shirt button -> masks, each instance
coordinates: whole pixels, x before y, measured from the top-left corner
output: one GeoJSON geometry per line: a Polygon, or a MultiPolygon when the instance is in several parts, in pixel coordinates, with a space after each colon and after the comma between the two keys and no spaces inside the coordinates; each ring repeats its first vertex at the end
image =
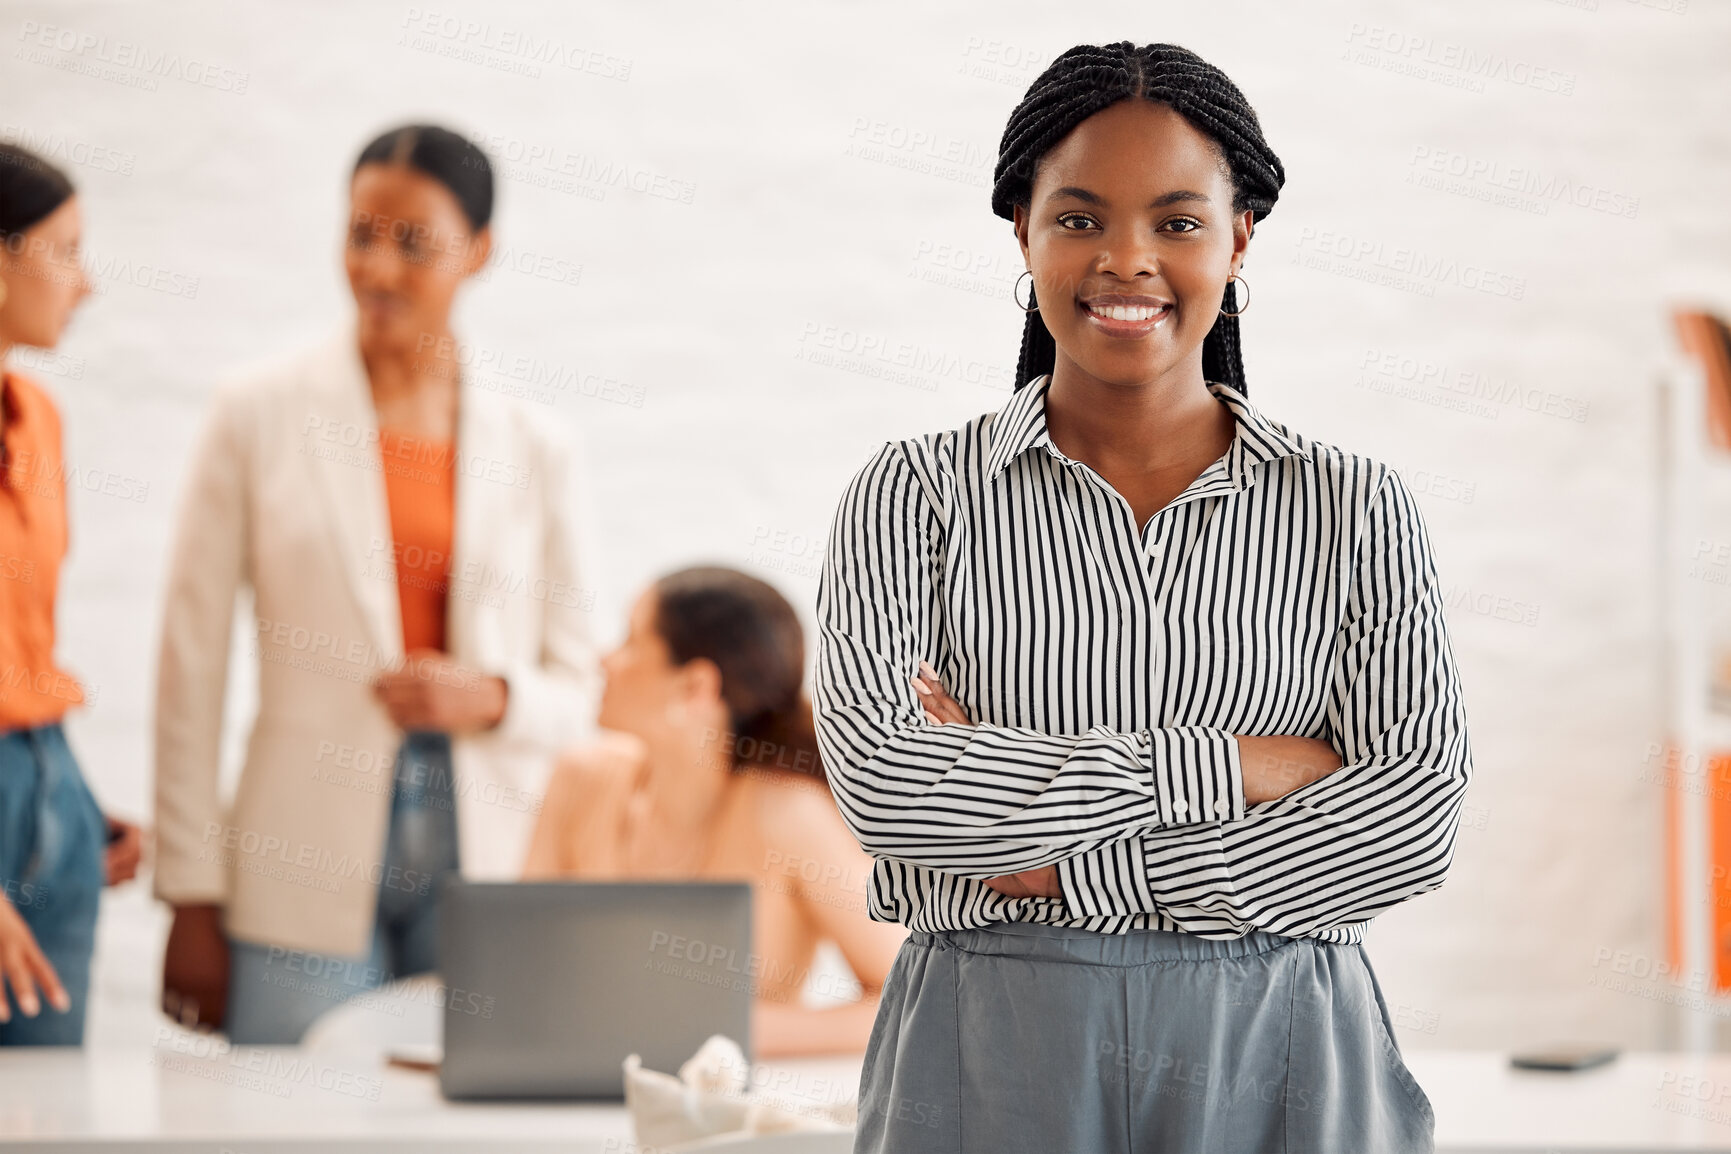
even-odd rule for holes
{"type": "Polygon", "coordinates": [[[1219,800],[1214,805],[1214,810],[1216,814],[1224,816],[1229,812],[1230,806],[1228,802],[1224,800],[1219,800]]]}
{"type": "Polygon", "coordinates": [[[1175,815],[1182,815],[1187,812],[1188,806],[1186,801],[1181,799],[1173,802],[1172,809],[1175,815]]]}

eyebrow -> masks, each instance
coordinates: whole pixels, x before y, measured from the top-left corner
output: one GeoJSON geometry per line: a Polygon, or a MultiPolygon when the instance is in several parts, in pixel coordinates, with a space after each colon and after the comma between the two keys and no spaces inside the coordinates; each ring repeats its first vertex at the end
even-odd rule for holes
{"type": "MultiPolygon", "coordinates": [[[[1194,202],[1209,203],[1211,198],[1202,193],[1191,190],[1174,190],[1155,198],[1147,207],[1156,208],[1184,202],[1194,202]]],[[[1068,197],[1095,205],[1104,206],[1106,202],[1103,198],[1086,189],[1075,186],[1064,186],[1053,191],[1052,197],[1068,197]]]]}

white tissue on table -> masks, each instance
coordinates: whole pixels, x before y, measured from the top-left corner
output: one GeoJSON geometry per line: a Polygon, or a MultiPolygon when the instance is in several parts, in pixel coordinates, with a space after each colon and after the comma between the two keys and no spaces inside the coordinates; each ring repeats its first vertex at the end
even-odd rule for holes
{"type": "Polygon", "coordinates": [[[631,1115],[637,1146],[655,1148],[722,1135],[769,1133],[802,1130],[849,1130],[856,1122],[855,1102],[814,1102],[750,1087],[750,1067],[738,1045],[730,1037],[714,1034],[680,1068],[677,1077],[643,1068],[638,1054],[631,1054],[624,1061],[626,1106],[631,1115]]]}

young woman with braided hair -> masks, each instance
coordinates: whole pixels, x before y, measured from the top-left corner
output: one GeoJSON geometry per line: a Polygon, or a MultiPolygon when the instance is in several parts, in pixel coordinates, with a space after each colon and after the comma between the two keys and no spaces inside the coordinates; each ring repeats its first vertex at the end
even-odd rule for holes
{"type": "Polygon", "coordinates": [[[819,654],[813,694],[821,754],[845,823],[873,857],[870,914],[911,929],[886,981],[861,1075],[858,1151],[1428,1151],[1434,1143],[1431,1105],[1402,1060],[1378,983],[1360,943],[1376,913],[1441,886],[1472,767],[1461,692],[1425,526],[1409,489],[1384,463],[1297,434],[1249,403],[1238,339],[1240,273],[1254,226],[1271,212],[1285,175],[1244,95],[1218,70],[1179,46],[1123,43],[1066,50],[1032,85],[1002,136],[991,206],[1013,223],[1031,280],[1016,388],[1006,406],[953,430],[885,443],[843,490],[818,592],[819,654]]]}

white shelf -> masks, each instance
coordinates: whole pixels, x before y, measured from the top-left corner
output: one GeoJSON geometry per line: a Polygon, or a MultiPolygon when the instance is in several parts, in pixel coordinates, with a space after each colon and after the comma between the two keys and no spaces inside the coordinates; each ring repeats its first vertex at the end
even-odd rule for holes
{"type": "MultiPolygon", "coordinates": [[[[1731,752],[1731,717],[1712,710],[1713,657],[1710,651],[1707,584],[1691,573],[1693,556],[1699,541],[1721,539],[1727,530],[1709,526],[1702,510],[1710,483],[1724,478],[1725,458],[1709,449],[1704,371],[1696,362],[1678,355],[1667,368],[1660,381],[1660,558],[1666,622],[1666,671],[1667,739],[1677,745],[1681,765],[1690,773],[1704,773],[1707,762],[1718,752],[1731,752]]],[[[1689,975],[1716,975],[1718,960],[1714,929],[1717,920],[1712,884],[1711,789],[1682,789],[1672,792],[1681,882],[1679,895],[1681,970],[1689,975]]],[[[1676,1000],[1677,1045],[1682,1050],[1703,1054],[1713,1051],[1721,1006],[1731,1005],[1731,994],[1710,991],[1699,997],[1676,1000]]]]}

